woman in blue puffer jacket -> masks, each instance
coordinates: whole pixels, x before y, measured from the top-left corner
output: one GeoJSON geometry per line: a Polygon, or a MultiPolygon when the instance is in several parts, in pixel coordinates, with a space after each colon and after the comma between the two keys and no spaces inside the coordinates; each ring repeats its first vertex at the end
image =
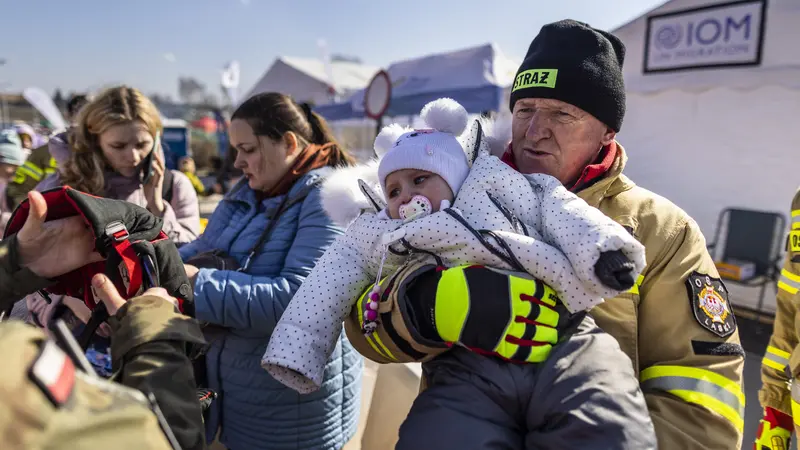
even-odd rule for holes
{"type": "Polygon", "coordinates": [[[199,268],[187,263],[186,272],[193,279],[197,319],[223,327],[225,331],[213,339],[207,358],[208,386],[219,394],[206,421],[208,440],[213,440],[221,427],[220,442],[231,450],[270,449],[340,449],[353,435],[357,427],[362,364],[361,358],[343,336],[326,367],[324,384],[320,390],[310,395],[301,395],[279,384],[259,364],[275,325],[295,292],[327,248],[342,232],[326,215],[320,203],[319,182],[336,166],[351,164],[353,159],[337,146],[325,122],[306,105],[299,105],[284,94],[266,93],[249,98],[233,114],[230,129],[230,142],[237,152],[235,165],[245,176],[223,199],[212,216],[203,235],[179,250],[184,261],[203,259],[197,255],[214,250],[222,250],[244,268],[240,271],[199,268]]]}

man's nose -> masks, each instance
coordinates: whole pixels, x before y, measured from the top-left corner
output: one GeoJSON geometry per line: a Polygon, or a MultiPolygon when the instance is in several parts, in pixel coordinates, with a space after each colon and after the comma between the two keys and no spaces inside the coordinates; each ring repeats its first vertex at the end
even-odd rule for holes
{"type": "Polygon", "coordinates": [[[542,139],[550,137],[551,133],[549,126],[545,118],[541,112],[537,111],[532,116],[526,131],[526,138],[531,141],[538,141],[542,139]]]}

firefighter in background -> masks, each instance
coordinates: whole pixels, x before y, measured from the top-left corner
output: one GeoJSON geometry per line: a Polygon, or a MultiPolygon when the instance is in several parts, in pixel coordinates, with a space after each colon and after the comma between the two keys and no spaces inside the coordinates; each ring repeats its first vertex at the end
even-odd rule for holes
{"type": "MultiPolygon", "coordinates": [[[[7,202],[14,208],[27,197],[28,192],[32,191],[43,179],[55,173],[58,167],[65,162],[69,155],[51,151],[51,147],[56,148],[69,148],[68,143],[67,130],[52,137],[48,143],[33,149],[24,164],[18,168],[16,174],[9,184],[6,193],[7,202]]],[[[78,112],[89,101],[85,95],[75,95],[67,102],[67,120],[71,125],[77,118],[78,112]]]]}
{"type": "Polygon", "coordinates": [[[28,124],[23,121],[15,121],[13,126],[21,142],[23,149],[29,154],[33,148],[33,144],[36,133],[32,126],[28,124]]]}
{"type": "Polygon", "coordinates": [[[800,352],[796,351],[799,331],[795,322],[797,318],[800,287],[800,189],[792,200],[791,213],[791,229],[787,245],[787,253],[778,284],[776,301],[777,307],[774,322],[774,329],[761,368],[762,387],[759,393],[759,401],[765,411],[760,422],[754,448],[758,450],[788,450],[792,429],[800,430],[800,385],[792,381],[800,374],[800,352]]]}
{"type": "Polygon", "coordinates": [[[11,178],[13,177],[16,171],[25,162],[25,154],[18,135],[15,130],[2,130],[0,133],[0,236],[4,232],[6,224],[10,217],[13,211],[10,206],[5,200],[5,191],[11,178]]]}

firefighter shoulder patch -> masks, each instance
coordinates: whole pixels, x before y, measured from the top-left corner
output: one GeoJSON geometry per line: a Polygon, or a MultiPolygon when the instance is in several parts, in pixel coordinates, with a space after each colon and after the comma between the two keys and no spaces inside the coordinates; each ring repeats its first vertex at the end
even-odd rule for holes
{"type": "Polygon", "coordinates": [[[690,305],[695,318],[701,326],[716,335],[723,338],[731,335],[736,329],[736,321],[728,297],[728,292],[721,279],[697,272],[693,272],[687,277],[686,282],[690,305]]]}

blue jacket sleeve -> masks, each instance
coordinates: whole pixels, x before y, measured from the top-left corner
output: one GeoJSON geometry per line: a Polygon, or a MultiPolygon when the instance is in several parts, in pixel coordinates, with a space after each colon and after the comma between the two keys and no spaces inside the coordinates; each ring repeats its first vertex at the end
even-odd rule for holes
{"type": "Polygon", "coordinates": [[[182,260],[185,261],[190,258],[198,254],[212,249],[207,239],[205,233],[193,241],[180,247],[179,252],[182,260]]]}
{"type": "Polygon", "coordinates": [[[315,189],[305,200],[301,206],[296,236],[290,247],[280,274],[276,277],[256,276],[240,272],[211,269],[201,269],[198,274],[195,289],[196,314],[198,319],[230,328],[258,330],[266,335],[271,334],[279,319],[294,294],[325,251],[341,232],[328,218],[321,205],[319,190],[315,189]]]}

